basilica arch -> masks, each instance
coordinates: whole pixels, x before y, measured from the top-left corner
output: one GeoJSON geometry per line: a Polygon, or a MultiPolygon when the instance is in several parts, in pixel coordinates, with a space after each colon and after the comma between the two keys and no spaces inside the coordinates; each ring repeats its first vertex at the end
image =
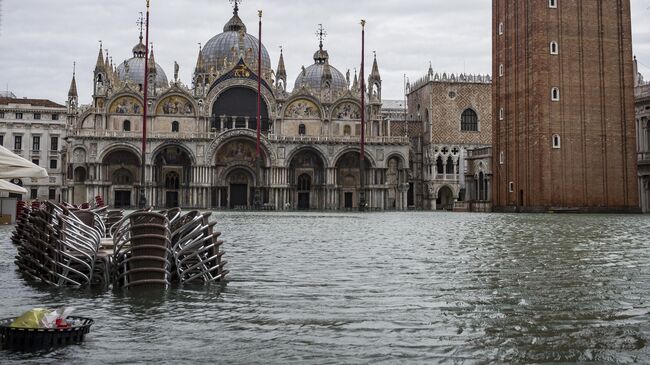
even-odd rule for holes
{"type": "Polygon", "coordinates": [[[153,200],[156,206],[169,208],[189,206],[190,199],[190,185],[192,182],[193,166],[196,166],[195,160],[190,152],[184,146],[177,144],[166,144],[158,148],[153,154],[152,178],[153,188],[153,200]]]}
{"type": "Polygon", "coordinates": [[[104,196],[108,196],[108,201],[116,208],[128,208],[136,205],[137,188],[140,181],[140,157],[132,150],[123,146],[119,146],[106,152],[101,160],[101,171],[102,183],[105,187],[106,193],[104,196]]]}
{"type": "Polygon", "coordinates": [[[326,199],[324,188],[327,182],[326,169],[327,161],[320,151],[312,147],[304,147],[296,150],[289,158],[289,182],[292,191],[291,196],[293,202],[292,206],[300,210],[317,209],[325,209],[326,199]]]}
{"type": "Polygon", "coordinates": [[[215,181],[213,194],[217,201],[215,205],[222,208],[237,209],[249,208],[253,206],[256,186],[260,186],[260,203],[268,203],[268,189],[265,185],[267,171],[270,161],[268,152],[262,145],[261,152],[261,166],[257,167],[256,158],[256,141],[246,136],[240,136],[227,140],[217,148],[214,158],[215,170],[215,181]]]}

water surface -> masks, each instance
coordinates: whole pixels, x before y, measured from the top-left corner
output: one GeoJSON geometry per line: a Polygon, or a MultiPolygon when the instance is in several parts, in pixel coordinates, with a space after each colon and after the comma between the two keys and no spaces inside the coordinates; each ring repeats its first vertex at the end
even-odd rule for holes
{"type": "Polygon", "coordinates": [[[9,242],[11,227],[0,227],[0,318],[12,317],[33,307],[65,304],[77,308],[77,314],[93,317],[96,322],[85,343],[42,354],[0,353],[0,358],[31,363],[210,363],[423,363],[563,362],[586,361],[630,363],[650,363],[648,340],[650,336],[650,216],[582,215],[513,215],[426,213],[336,214],[324,213],[218,213],[213,216],[219,221],[231,275],[227,286],[176,288],[165,293],[130,293],[77,289],[56,290],[26,282],[12,264],[16,248],[9,242]]]}

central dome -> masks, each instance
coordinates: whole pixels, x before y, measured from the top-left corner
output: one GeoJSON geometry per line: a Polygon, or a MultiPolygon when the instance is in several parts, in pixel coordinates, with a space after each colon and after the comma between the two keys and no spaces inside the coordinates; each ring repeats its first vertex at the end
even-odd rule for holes
{"type": "MultiPolygon", "coordinates": [[[[238,62],[240,57],[240,50],[243,54],[245,60],[250,57],[253,59],[253,64],[247,65],[255,71],[257,67],[258,51],[259,40],[255,37],[247,33],[245,25],[238,15],[238,8],[236,8],[233,16],[224,27],[223,33],[216,35],[206,43],[202,50],[202,56],[208,70],[213,67],[219,71],[224,71],[224,59],[229,64],[238,62]]],[[[267,70],[271,69],[271,64],[270,57],[265,47],[262,45],[262,66],[263,70],[267,70]]]]}

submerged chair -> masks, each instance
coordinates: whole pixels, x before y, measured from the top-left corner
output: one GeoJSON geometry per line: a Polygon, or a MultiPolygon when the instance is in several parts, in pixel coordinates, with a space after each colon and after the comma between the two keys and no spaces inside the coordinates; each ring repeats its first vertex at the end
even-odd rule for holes
{"type": "Polygon", "coordinates": [[[221,260],[224,253],[219,251],[219,247],[224,243],[217,239],[222,233],[212,231],[217,222],[209,223],[208,219],[211,213],[207,213],[202,215],[197,212],[190,212],[180,220],[178,225],[172,235],[175,270],[178,280],[182,283],[200,282],[207,283],[221,281],[228,272],[224,270],[226,263],[221,260]]]}
{"type": "Polygon", "coordinates": [[[158,213],[143,211],[131,213],[125,217],[116,225],[113,236],[114,244],[113,258],[114,266],[114,282],[116,286],[129,288],[143,286],[166,287],[171,284],[171,246],[169,226],[169,221],[166,216],[158,213]]]}

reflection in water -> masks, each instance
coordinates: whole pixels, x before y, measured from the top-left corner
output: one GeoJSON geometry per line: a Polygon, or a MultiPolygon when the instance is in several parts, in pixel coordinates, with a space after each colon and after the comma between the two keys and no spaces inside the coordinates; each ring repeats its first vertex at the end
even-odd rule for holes
{"type": "Polygon", "coordinates": [[[116,291],[66,289],[61,291],[26,283],[16,272],[12,261],[16,251],[9,241],[10,228],[0,227],[0,292],[4,294],[0,315],[8,318],[34,306],[73,305],[79,313],[93,317],[97,321],[85,344],[38,355],[0,353],[12,360],[38,359],[38,363],[81,362],[85,360],[121,362],[202,362],[210,359],[234,363],[269,362],[273,363],[372,362],[449,362],[453,363],[581,361],[618,362],[648,362],[650,271],[649,216],[495,215],[413,213],[399,214],[262,214],[215,213],[224,236],[231,275],[227,286],[175,288],[166,292],[132,293],[116,291]]]}

